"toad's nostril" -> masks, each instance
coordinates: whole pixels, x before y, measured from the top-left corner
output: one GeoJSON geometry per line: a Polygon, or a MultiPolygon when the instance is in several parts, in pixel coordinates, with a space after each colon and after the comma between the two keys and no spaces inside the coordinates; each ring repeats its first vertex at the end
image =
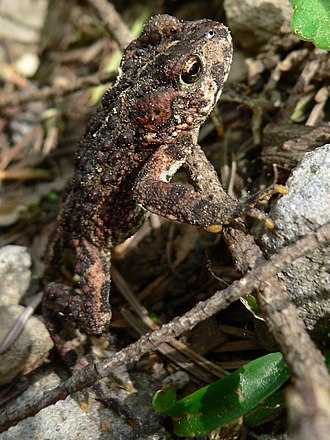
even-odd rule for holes
{"type": "Polygon", "coordinates": [[[228,35],[228,30],[224,28],[219,31],[219,36],[223,38],[226,38],[228,35]]]}

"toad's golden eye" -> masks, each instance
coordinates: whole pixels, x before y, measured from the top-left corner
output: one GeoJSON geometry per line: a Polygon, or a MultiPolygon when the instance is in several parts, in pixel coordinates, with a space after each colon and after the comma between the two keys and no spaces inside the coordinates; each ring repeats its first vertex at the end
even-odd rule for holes
{"type": "Polygon", "coordinates": [[[196,55],[192,55],[185,64],[181,71],[180,78],[181,81],[186,84],[190,84],[194,83],[200,78],[202,71],[203,64],[202,63],[201,59],[196,55]]]}

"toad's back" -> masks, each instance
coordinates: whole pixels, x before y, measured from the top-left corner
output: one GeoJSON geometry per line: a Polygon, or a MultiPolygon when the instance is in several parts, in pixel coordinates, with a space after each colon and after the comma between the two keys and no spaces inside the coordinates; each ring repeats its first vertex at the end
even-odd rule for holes
{"type": "Polygon", "coordinates": [[[105,95],[102,102],[102,107],[90,122],[82,139],[75,157],[75,174],[64,210],[64,217],[70,216],[65,228],[70,227],[73,235],[88,235],[105,247],[120,242],[134,233],[141,224],[145,212],[134,200],[134,184],[140,171],[161,145],[175,145],[178,150],[178,160],[181,160],[180,153],[184,153],[185,146],[196,142],[196,133],[215,104],[230,64],[232,49],[228,41],[228,31],[223,25],[207,20],[188,22],[180,21],[170,16],[164,15],[155,17],[148,22],[140,38],[132,42],[125,51],[116,83],[105,95]],[[193,75],[198,75],[201,71],[202,56],[215,59],[195,82],[193,75]],[[195,53],[197,62],[185,66],[195,53]],[[217,52],[222,54],[221,60],[213,54],[217,52]]]}

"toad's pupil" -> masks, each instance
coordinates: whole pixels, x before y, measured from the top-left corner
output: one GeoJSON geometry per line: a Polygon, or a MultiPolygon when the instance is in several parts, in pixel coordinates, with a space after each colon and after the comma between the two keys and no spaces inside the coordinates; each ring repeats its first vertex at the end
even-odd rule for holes
{"type": "Polygon", "coordinates": [[[197,75],[200,69],[200,66],[198,62],[196,61],[195,61],[190,68],[189,73],[192,76],[197,75]]]}
{"type": "Polygon", "coordinates": [[[201,69],[201,64],[200,60],[196,57],[194,57],[194,58],[188,61],[182,70],[182,74],[181,76],[182,80],[184,83],[189,84],[193,83],[197,81],[200,75],[201,69]]]}

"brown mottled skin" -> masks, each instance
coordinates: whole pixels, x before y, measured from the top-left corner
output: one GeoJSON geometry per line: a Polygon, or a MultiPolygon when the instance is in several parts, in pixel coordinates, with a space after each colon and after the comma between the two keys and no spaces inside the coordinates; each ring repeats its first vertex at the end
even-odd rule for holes
{"type": "Polygon", "coordinates": [[[65,322],[89,334],[100,334],[110,326],[111,310],[109,302],[111,247],[133,235],[143,222],[147,210],[171,219],[204,227],[231,222],[249,209],[239,203],[218,204],[200,193],[182,186],[169,183],[170,179],[191,154],[203,154],[197,143],[198,131],[219,98],[231,64],[232,56],[232,44],[228,29],[222,24],[209,20],[184,22],[167,15],[160,15],[153,18],[147,23],[141,36],[130,44],[125,51],[116,83],[103,97],[102,107],[88,125],[75,156],[75,173],[61,213],[47,272],[52,281],[45,290],[44,314],[53,335],[57,330],[51,320],[60,313],[65,322]],[[74,257],[74,275],[71,287],[61,272],[68,259],[68,254],[74,257]]]}

